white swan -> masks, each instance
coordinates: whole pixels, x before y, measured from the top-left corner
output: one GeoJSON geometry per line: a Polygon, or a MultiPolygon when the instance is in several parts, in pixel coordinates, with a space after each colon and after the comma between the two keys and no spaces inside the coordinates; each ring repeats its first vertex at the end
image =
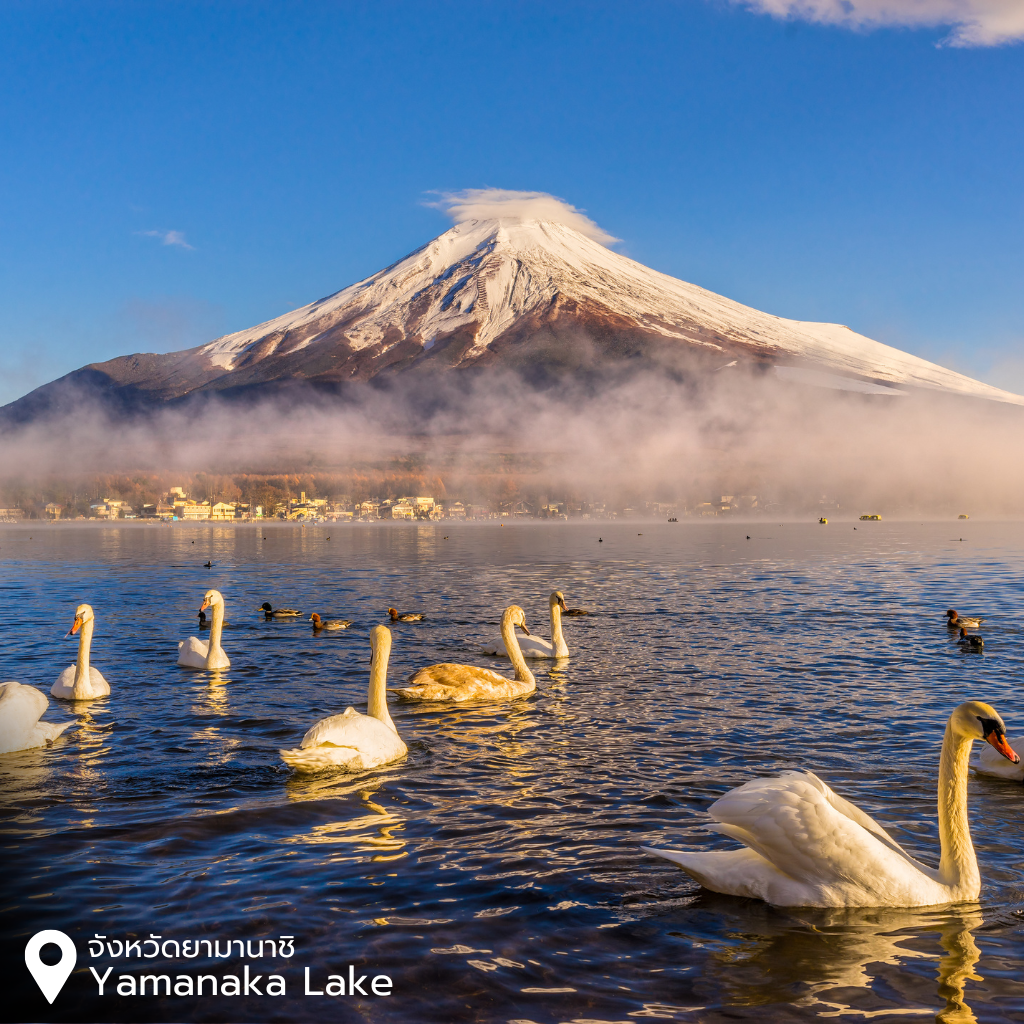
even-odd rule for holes
{"type": "Polygon", "coordinates": [[[58,724],[39,721],[48,706],[48,700],[42,692],[34,687],[13,681],[0,683],[0,754],[48,746],[68,728],[74,724],[74,720],[58,724]]]}
{"type": "Polygon", "coordinates": [[[212,621],[208,643],[193,637],[179,643],[179,654],[177,664],[182,667],[211,671],[230,669],[230,661],[221,645],[221,639],[224,617],[224,600],[219,591],[211,589],[206,592],[200,611],[205,611],[208,607],[212,609],[212,621]]]}
{"type": "Polygon", "coordinates": [[[507,607],[502,617],[501,634],[515,671],[513,680],[486,668],[450,663],[442,663],[422,668],[409,677],[407,686],[393,690],[406,699],[432,701],[463,701],[483,699],[508,699],[528,694],[536,689],[535,679],[529,669],[521,652],[515,630],[517,625],[528,634],[523,609],[515,605],[507,607]]]}
{"type": "Polygon", "coordinates": [[[376,626],[369,632],[372,649],[367,715],[361,714],[350,706],[344,713],[319,720],[305,734],[298,749],[280,750],[283,760],[299,770],[314,771],[330,767],[354,771],[364,771],[396,760],[407,754],[407,747],[398,735],[387,708],[386,689],[386,676],[391,644],[391,633],[385,626],[376,626]]]}
{"type": "Polygon", "coordinates": [[[734,789],[715,802],[708,811],[718,824],[711,827],[744,843],[745,849],[709,852],[648,851],[678,864],[706,888],[722,893],[757,898],[778,906],[857,907],[911,907],[975,901],[980,894],[980,875],[967,822],[967,778],[971,743],[984,738],[999,754],[1015,764],[1020,760],[1006,741],[1004,722],[990,705],[972,700],[957,707],[947,723],[940,759],[938,786],[938,811],[941,857],[938,869],[926,866],[907,854],[877,822],[834,792],[812,773],[784,772],[781,777],[759,779],[734,789]]]}
{"type": "MultiPolygon", "coordinates": [[[[561,613],[567,609],[561,591],[554,591],[549,598],[549,605],[552,641],[548,641],[535,635],[529,634],[524,638],[517,638],[519,648],[524,658],[560,658],[569,656],[569,651],[563,636],[561,622],[561,613]]],[[[483,647],[482,652],[489,655],[508,656],[504,641],[500,640],[495,643],[483,647]]]]}
{"type": "Polygon", "coordinates": [[[74,621],[69,634],[79,633],[79,642],[76,664],[64,669],[50,689],[51,696],[64,699],[88,700],[110,695],[110,686],[99,671],[90,665],[90,652],[95,618],[92,606],[83,603],[76,608],[74,621]]]}
{"type": "MultiPolygon", "coordinates": [[[[978,750],[977,755],[970,761],[970,767],[979,774],[1017,782],[1024,782],[1024,764],[1019,763],[1015,764],[1008,760],[990,746],[984,746],[978,750]]],[[[1024,739],[1019,739],[1013,742],[1024,745],[1024,739]]]]}

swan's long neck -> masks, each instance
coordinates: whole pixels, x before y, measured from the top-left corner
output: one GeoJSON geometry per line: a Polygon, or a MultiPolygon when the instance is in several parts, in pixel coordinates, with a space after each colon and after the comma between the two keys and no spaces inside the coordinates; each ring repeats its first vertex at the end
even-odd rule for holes
{"type": "Polygon", "coordinates": [[[73,686],[77,688],[81,686],[88,686],[90,682],[90,655],[91,643],[94,627],[94,619],[84,621],[80,630],[75,675],[73,686]]]}
{"type": "Polygon", "coordinates": [[[946,728],[941,754],[938,782],[938,820],[941,846],[940,875],[943,883],[960,890],[964,899],[975,899],[980,891],[980,875],[970,834],[967,816],[967,790],[971,739],[955,732],[950,721],[946,728]]]}
{"type": "Polygon", "coordinates": [[[501,628],[502,639],[514,669],[514,676],[517,681],[535,683],[535,679],[528,666],[520,648],[514,625],[510,616],[505,616],[502,621],[501,628]]]}
{"type": "Polygon", "coordinates": [[[210,631],[209,648],[210,651],[220,647],[224,616],[224,604],[219,601],[212,605],[212,622],[210,631]]]}
{"type": "Polygon", "coordinates": [[[386,678],[390,651],[387,646],[381,645],[374,651],[370,674],[367,712],[369,716],[378,719],[397,734],[397,730],[389,713],[386,696],[386,678]]]}
{"type": "Polygon", "coordinates": [[[561,609],[557,601],[551,603],[550,610],[552,643],[554,648],[554,653],[560,657],[565,657],[569,654],[567,646],[562,633],[561,614],[561,609]]]}

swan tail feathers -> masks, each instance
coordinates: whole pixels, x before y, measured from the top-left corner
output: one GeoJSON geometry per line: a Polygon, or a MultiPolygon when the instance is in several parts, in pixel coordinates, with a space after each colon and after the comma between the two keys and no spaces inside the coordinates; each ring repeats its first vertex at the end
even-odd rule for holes
{"type": "Polygon", "coordinates": [[[60,723],[51,723],[39,722],[38,726],[47,742],[51,743],[70,727],[77,724],[74,719],[69,721],[60,723]]]}
{"type": "Polygon", "coordinates": [[[332,768],[346,767],[359,755],[358,749],[353,747],[343,747],[331,744],[323,745],[290,749],[281,749],[279,752],[285,763],[300,771],[312,772],[332,768]]]}
{"type": "Polygon", "coordinates": [[[681,851],[641,847],[644,852],[666,859],[681,868],[705,888],[718,893],[764,899],[769,887],[769,876],[778,875],[773,866],[753,850],[749,849],[722,851],[681,851]]]}

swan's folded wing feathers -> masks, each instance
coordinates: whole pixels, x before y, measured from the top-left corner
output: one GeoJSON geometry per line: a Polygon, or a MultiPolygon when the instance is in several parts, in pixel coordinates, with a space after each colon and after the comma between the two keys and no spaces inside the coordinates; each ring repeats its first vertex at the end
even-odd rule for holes
{"type": "Polygon", "coordinates": [[[813,772],[806,770],[801,772],[783,771],[780,776],[804,778],[817,788],[831,805],[839,812],[879,837],[894,849],[915,863],[918,863],[880,824],[854,804],[837,794],[813,772]]]}
{"type": "Polygon", "coordinates": [[[722,827],[717,829],[733,836],[771,862],[777,869],[791,877],[826,884],[854,883],[872,889],[878,881],[891,876],[896,860],[906,863],[907,855],[893,848],[877,834],[835,807],[822,790],[823,784],[815,777],[813,782],[801,773],[788,773],[784,776],[753,780],[726,794],[708,809],[710,814],[722,827]]]}
{"type": "Polygon", "coordinates": [[[299,747],[304,748],[329,743],[336,746],[351,746],[351,742],[346,744],[345,727],[350,724],[353,718],[363,717],[353,708],[349,707],[345,712],[322,719],[309,728],[303,737],[299,747]]]}

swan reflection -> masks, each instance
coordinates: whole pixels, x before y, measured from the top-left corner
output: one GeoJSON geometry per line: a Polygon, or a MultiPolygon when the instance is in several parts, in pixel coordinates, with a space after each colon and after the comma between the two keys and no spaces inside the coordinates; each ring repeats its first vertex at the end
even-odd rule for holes
{"type": "Polygon", "coordinates": [[[197,689],[195,699],[192,706],[192,713],[198,715],[227,715],[230,710],[228,685],[232,682],[228,676],[219,671],[211,671],[207,677],[206,686],[197,689]]]}
{"type": "Polygon", "coordinates": [[[319,777],[293,776],[286,786],[288,798],[296,802],[337,800],[349,813],[346,817],[314,825],[308,832],[295,834],[285,839],[285,843],[308,846],[326,846],[323,863],[337,863],[370,855],[370,862],[385,862],[407,857],[406,840],[399,833],[404,831],[406,818],[371,799],[386,781],[380,778],[369,780],[365,778],[356,783],[339,781],[336,773],[319,777]]]}
{"type": "Polygon", "coordinates": [[[705,976],[727,1004],[747,1006],[788,1003],[815,1009],[817,1017],[868,1017],[897,1012],[906,1018],[933,1017],[944,1024],[966,1024],[976,1020],[965,998],[966,982],[981,979],[974,969],[981,955],[972,934],[984,921],[978,908],[953,907],[940,909],[867,908],[767,910],[763,914],[734,919],[738,941],[715,953],[705,976]],[[921,992],[924,962],[936,960],[934,935],[945,954],[937,962],[937,978],[937,1006],[921,992]],[[905,970],[911,960],[922,964],[917,969],[905,970]],[[891,1006],[891,1000],[900,1000],[903,1005],[891,1006]],[[875,995],[870,1003],[865,990],[875,995]]]}

